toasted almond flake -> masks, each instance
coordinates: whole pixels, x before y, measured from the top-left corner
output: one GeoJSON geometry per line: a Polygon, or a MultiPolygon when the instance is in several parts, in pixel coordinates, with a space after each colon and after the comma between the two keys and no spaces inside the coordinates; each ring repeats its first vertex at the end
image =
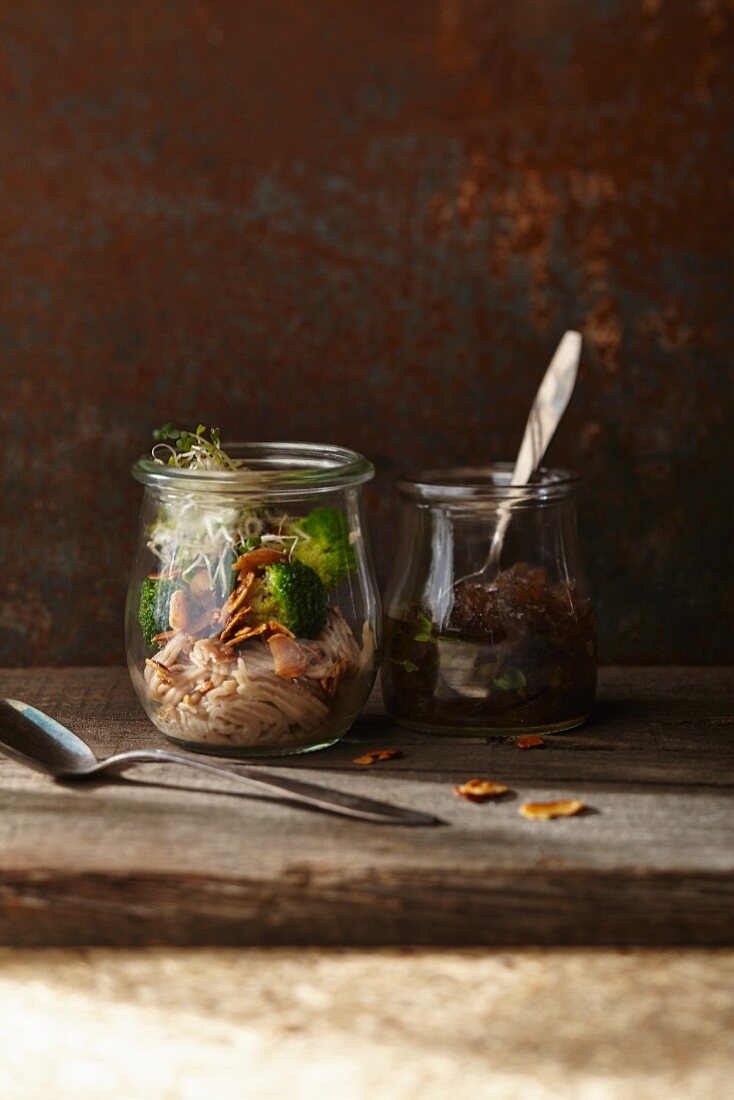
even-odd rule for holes
{"type": "Polygon", "coordinates": [[[156,573],[152,573],[148,575],[148,578],[154,580],[168,580],[178,578],[181,574],[181,569],[173,569],[173,570],[156,573]]]}
{"type": "Polygon", "coordinates": [[[515,741],[516,747],[523,749],[530,749],[535,747],[539,747],[545,744],[543,737],[537,734],[531,734],[522,736],[515,741]]]}
{"type": "Polygon", "coordinates": [[[341,677],[345,667],[345,662],[341,659],[336,661],[330,674],[319,681],[321,686],[329,697],[333,697],[337,691],[341,677]]]}
{"type": "Polygon", "coordinates": [[[520,814],[529,820],[547,820],[558,817],[565,817],[577,815],[586,808],[585,802],[578,800],[553,801],[532,803],[524,803],[519,809],[520,814]]]}
{"type": "Polygon", "coordinates": [[[214,603],[214,594],[212,591],[208,573],[206,569],[199,569],[188,580],[189,591],[197,600],[207,600],[214,603]]]}
{"type": "Polygon", "coordinates": [[[210,608],[199,616],[194,622],[189,625],[187,632],[193,635],[196,635],[209,630],[219,624],[220,618],[220,610],[217,608],[210,608]]]}
{"type": "Polygon", "coordinates": [[[171,597],[169,608],[169,622],[171,627],[177,631],[184,631],[188,629],[190,619],[188,602],[186,594],[183,589],[178,589],[171,597]]]}
{"type": "Polygon", "coordinates": [[[167,666],[161,662],[153,658],[146,658],[145,664],[156,670],[160,678],[165,684],[169,684],[173,683],[173,677],[171,672],[167,666]]]}
{"type": "Polygon", "coordinates": [[[236,612],[223,629],[220,635],[220,640],[224,643],[228,637],[232,636],[240,632],[246,626],[251,625],[246,623],[247,617],[251,610],[249,607],[244,607],[236,612]]]}
{"type": "Polygon", "coordinates": [[[398,749],[379,749],[373,750],[354,759],[352,763],[359,766],[368,766],[373,765],[380,761],[384,761],[398,757],[402,755],[398,749]]]}
{"type": "Polygon", "coordinates": [[[234,590],[225,603],[222,610],[227,614],[233,615],[237,612],[245,605],[256,579],[255,572],[249,572],[243,577],[241,582],[234,590]]]}
{"type": "Polygon", "coordinates": [[[258,569],[285,559],[285,555],[283,551],[265,547],[261,547],[256,549],[246,552],[239,557],[232,567],[239,575],[250,573],[258,569]]]}
{"type": "Polygon", "coordinates": [[[266,641],[273,658],[275,674],[284,679],[294,679],[300,677],[306,669],[308,662],[308,654],[292,637],[279,633],[273,633],[266,641]]]}
{"type": "Polygon", "coordinates": [[[176,632],[173,630],[169,630],[158,634],[151,640],[161,647],[172,638],[173,638],[176,632]]]}
{"type": "Polygon", "coordinates": [[[274,634],[284,635],[286,638],[294,639],[296,635],[283,624],[275,620],[270,620],[267,625],[269,630],[274,634]]]}
{"type": "MultiPolygon", "coordinates": [[[[195,644],[197,650],[199,663],[203,666],[210,665],[214,666],[223,661],[230,661],[233,657],[233,653],[227,644],[221,643],[220,639],[216,637],[212,637],[198,640],[195,644]]],[[[202,676],[206,675],[202,669],[202,676]]]]}
{"type": "Polygon", "coordinates": [[[473,802],[483,802],[491,798],[500,796],[508,792],[508,786],[491,781],[475,778],[453,787],[453,791],[456,795],[473,802]]]}
{"type": "Polygon", "coordinates": [[[214,683],[210,680],[204,680],[197,683],[194,688],[194,692],[201,696],[205,694],[214,688],[214,683]]]}
{"type": "Polygon", "coordinates": [[[234,636],[228,638],[225,644],[229,647],[233,647],[242,643],[250,638],[258,636],[264,633],[268,628],[268,624],[260,624],[259,626],[253,627],[246,627],[234,636]]]}

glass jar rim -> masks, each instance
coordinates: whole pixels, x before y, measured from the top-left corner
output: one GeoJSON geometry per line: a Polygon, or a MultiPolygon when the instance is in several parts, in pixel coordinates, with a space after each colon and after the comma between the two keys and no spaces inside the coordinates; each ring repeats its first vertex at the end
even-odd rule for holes
{"type": "Polygon", "coordinates": [[[358,452],[335,445],[296,441],[272,442],[222,442],[222,449],[233,458],[240,459],[246,464],[237,469],[195,470],[172,466],[142,456],[132,467],[133,477],[144,485],[166,489],[244,493],[265,491],[270,495],[302,496],[361,485],[372,478],[375,472],[373,464],[358,452]]]}
{"type": "Polygon", "coordinates": [[[568,498],[577,492],[582,479],[577,473],[561,468],[539,467],[527,485],[511,486],[514,463],[498,462],[482,466],[464,466],[424,469],[409,477],[400,477],[396,483],[398,491],[403,495],[419,501],[463,505],[473,502],[503,501],[537,503],[568,498]]]}

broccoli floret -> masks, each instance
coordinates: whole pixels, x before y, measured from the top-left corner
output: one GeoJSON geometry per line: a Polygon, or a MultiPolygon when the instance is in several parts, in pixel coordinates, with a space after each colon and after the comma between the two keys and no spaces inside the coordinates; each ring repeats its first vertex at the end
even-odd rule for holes
{"type": "Polygon", "coordinates": [[[298,534],[297,528],[306,533],[309,539],[297,541],[292,557],[311,567],[319,576],[327,589],[333,588],[355,570],[357,566],[355,551],[349,540],[349,527],[345,514],[338,509],[331,507],[317,507],[290,527],[291,533],[298,534]]]}
{"type": "Polygon", "coordinates": [[[162,579],[146,578],[141,587],[138,611],[138,618],[146,644],[150,648],[154,648],[154,640],[155,636],[167,630],[169,626],[169,612],[171,597],[179,586],[175,579],[162,579]]]}
{"type": "Polygon", "coordinates": [[[316,638],[326,625],[328,600],[326,589],[315,571],[300,561],[280,561],[265,567],[250,601],[254,620],[260,623],[275,619],[299,637],[316,638]]]}

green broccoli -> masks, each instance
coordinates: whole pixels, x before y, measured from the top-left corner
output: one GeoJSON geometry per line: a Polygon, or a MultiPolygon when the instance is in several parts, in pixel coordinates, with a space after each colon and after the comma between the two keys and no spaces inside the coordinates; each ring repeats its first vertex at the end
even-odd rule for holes
{"type": "Polygon", "coordinates": [[[276,620],[300,637],[316,638],[326,625],[328,600],[326,589],[314,570],[299,561],[279,561],[265,567],[250,601],[253,619],[259,623],[276,620]]]}
{"type": "Polygon", "coordinates": [[[166,631],[169,626],[169,612],[171,597],[180,585],[175,579],[158,579],[147,577],[141,587],[138,611],[138,620],[141,626],[146,645],[150,648],[154,648],[154,640],[155,636],[166,631]]]}
{"type": "Polygon", "coordinates": [[[349,528],[346,516],[339,509],[331,507],[318,507],[289,527],[289,533],[298,534],[298,528],[308,536],[307,540],[302,539],[297,542],[292,554],[293,558],[311,567],[319,576],[327,589],[333,588],[355,570],[357,566],[355,551],[349,540],[349,528]]]}

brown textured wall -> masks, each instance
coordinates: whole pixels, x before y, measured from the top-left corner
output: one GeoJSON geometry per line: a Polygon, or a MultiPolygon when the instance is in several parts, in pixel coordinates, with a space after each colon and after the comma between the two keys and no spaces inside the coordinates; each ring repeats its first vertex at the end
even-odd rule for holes
{"type": "Polygon", "coordinates": [[[587,473],[584,534],[600,607],[604,658],[706,662],[733,657],[724,606],[731,548],[731,481],[718,471],[731,454],[731,115],[725,80],[732,53],[734,14],[727,0],[237,0],[231,2],[2,0],[0,9],[0,423],[2,430],[0,663],[103,663],[122,659],[122,604],[139,494],[127,471],[156,422],[218,422],[228,437],[323,439],[354,446],[377,460],[382,474],[369,499],[380,562],[389,558],[390,476],[408,461],[476,461],[513,455],[533,389],[563,328],[578,325],[587,337],[578,395],[550,457],[587,473]]]}

